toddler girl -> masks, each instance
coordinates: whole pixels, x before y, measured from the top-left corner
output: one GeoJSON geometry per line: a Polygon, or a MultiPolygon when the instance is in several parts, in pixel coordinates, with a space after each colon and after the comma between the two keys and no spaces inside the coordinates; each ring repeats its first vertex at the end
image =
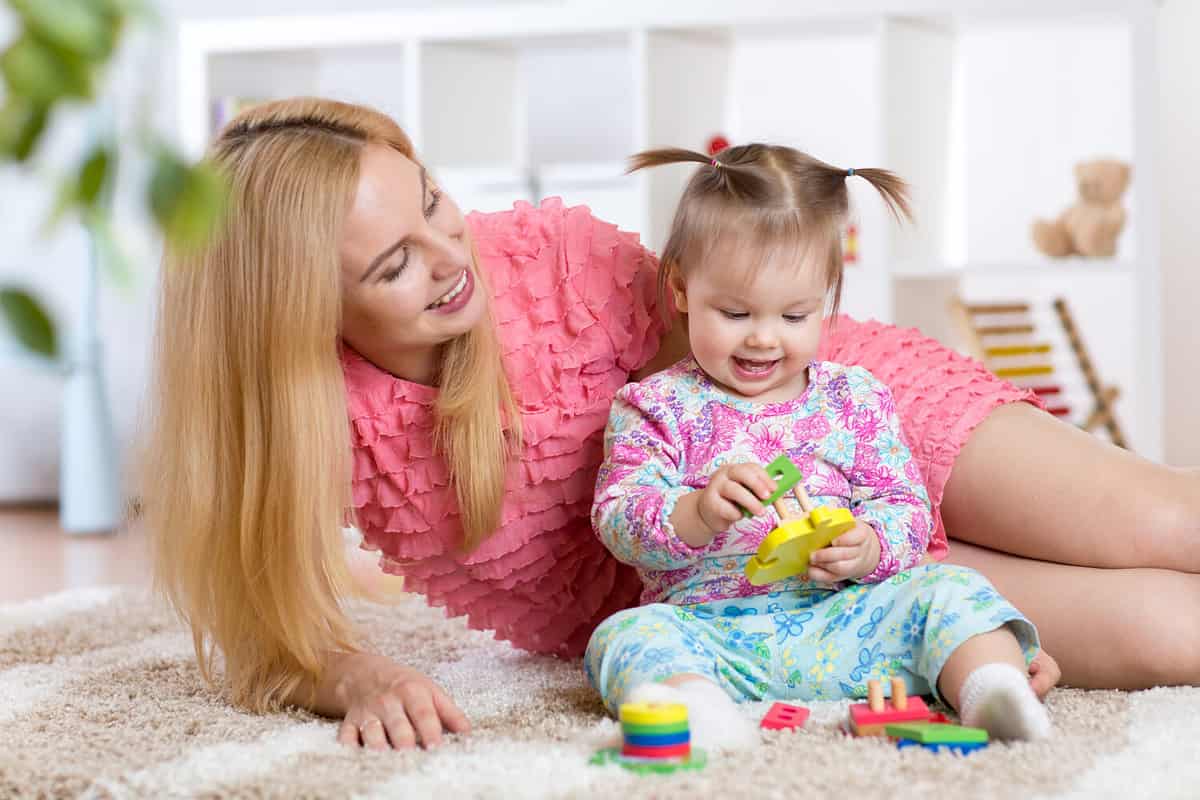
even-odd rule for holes
{"type": "Polygon", "coordinates": [[[586,653],[586,674],[613,712],[624,702],[683,702],[689,707],[694,744],[730,748],[755,741],[755,730],[733,704],[745,700],[806,700],[864,697],[871,678],[901,677],[912,694],[933,692],[957,710],[965,724],[983,727],[998,738],[1036,739],[1049,733],[1049,716],[1028,684],[1026,666],[1039,649],[1035,627],[974,570],[924,560],[933,525],[929,500],[901,431],[889,389],[865,370],[816,360],[826,305],[836,312],[842,285],[841,231],[848,205],[845,181],[856,174],[875,186],[894,213],[909,214],[904,184],[889,171],[838,169],[788,147],[754,144],[727,148],[714,158],[681,149],[654,150],[633,157],[632,170],[679,162],[701,162],[682,196],[660,264],[659,291],[669,292],[689,336],[691,356],[662,372],[620,389],[611,412],[593,508],[593,526],[615,557],[638,568],[644,583],[643,606],[614,614],[594,632],[586,653]],[[808,573],[765,586],[751,585],[743,570],[779,517],[762,502],[776,487],[762,466],[783,452],[798,466],[815,504],[851,509],[857,525],[812,556],[808,573]]]}

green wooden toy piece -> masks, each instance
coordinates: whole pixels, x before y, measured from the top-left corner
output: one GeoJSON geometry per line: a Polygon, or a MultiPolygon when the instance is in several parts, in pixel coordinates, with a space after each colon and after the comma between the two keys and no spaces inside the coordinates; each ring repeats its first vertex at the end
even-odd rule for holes
{"type": "Polygon", "coordinates": [[[924,744],[966,744],[985,743],[989,741],[988,733],[984,729],[941,723],[916,722],[918,723],[889,724],[885,728],[885,732],[888,737],[900,739],[907,739],[924,744]]]}
{"type": "Polygon", "coordinates": [[[643,775],[654,774],[669,774],[680,771],[702,770],[707,765],[707,754],[702,750],[693,748],[689,757],[685,759],[664,759],[660,761],[649,759],[641,759],[622,756],[620,748],[606,748],[595,753],[588,762],[593,765],[602,766],[609,764],[617,764],[632,772],[643,775]]]}
{"type": "MultiPolygon", "coordinates": [[[[777,487],[774,493],[762,503],[765,505],[771,505],[777,501],[801,480],[802,476],[799,470],[785,454],[781,454],[765,467],[769,476],[776,481],[777,487]]],[[[749,511],[744,509],[743,513],[744,517],[749,518],[753,516],[749,511]]]]}

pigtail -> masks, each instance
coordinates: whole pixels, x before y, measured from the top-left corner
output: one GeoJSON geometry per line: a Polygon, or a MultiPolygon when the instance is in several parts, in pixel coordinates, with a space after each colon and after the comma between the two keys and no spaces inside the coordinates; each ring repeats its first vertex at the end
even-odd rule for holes
{"type": "Polygon", "coordinates": [[[845,178],[856,176],[864,178],[876,189],[884,200],[893,216],[899,222],[906,220],[912,223],[913,217],[909,200],[909,193],[907,184],[897,175],[889,170],[873,168],[840,171],[845,178]]]}
{"type": "Polygon", "coordinates": [[[699,164],[683,192],[660,259],[659,294],[664,299],[670,271],[679,269],[682,275],[710,251],[714,242],[724,239],[736,243],[740,259],[758,261],[757,269],[765,266],[772,252],[786,252],[803,257],[808,250],[821,265],[829,289],[831,317],[838,313],[844,276],[841,232],[849,211],[847,178],[860,175],[875,187],[897,221],[912,220],[907,186],[897,175],[885,169],[847,169],[836,167],[790,147],[757,143],[727,147],[713,156],[682,148],[662,148],[639,152],[630,158],[628,173],[669,164],[690,163],[699,164]]]}

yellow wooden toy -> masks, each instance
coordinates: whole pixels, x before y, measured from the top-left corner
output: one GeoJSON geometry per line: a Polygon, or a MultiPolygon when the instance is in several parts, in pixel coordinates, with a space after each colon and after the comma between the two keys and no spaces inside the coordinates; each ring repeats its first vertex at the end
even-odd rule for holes
{"type": "Polygon", "coordinates": [[[848,509],[823,506],[815,507],[799,480],[791,488],[805,516],[793,517],[780,498],[774,500],[773,504],[782,522],[761,543],[754,557],[746,565],[745,574],[752,585],[763,585],[807,572],[810,557],[812,553],[827,546],[840,535],[852,529],[857,521],[848,509]]]}

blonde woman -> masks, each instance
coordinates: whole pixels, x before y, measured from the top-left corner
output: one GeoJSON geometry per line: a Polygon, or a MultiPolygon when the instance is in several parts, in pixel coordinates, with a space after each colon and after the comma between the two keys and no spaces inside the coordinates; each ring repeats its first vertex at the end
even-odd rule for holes
{"type": "MultiPolygon", "coordinates": [[[[210,159],[231,178],[233,197],[223,234],[202,252],[171,256],[164,267],[156,343],[153,414],[145,462],[147,525],[156,538],[158,581],[192,628],[200,667],[239,705],[261,711],[295,703],[340,720],[339,741],[376,748],[438,745],[445,731],[467,731],[466,717],[433,681],[359,642],[338,603],[346,584],[341,527],[353,520],[387,572],[404,575],[407,587],[526,650],[580,656],[594,627],[609,614],[636,603],[640,587],[635,571],[616,562],[590,530],[589,511],[610,402],[621,385],[675,362],[687,351],[679,325],[667,336],[655,284],[656,262],[635,237],[556,201],[466,218],[422,166],[401,128],[369,108],[299,98],[255,107],[232,121],[213,145],[210,159]]],[[[1178,626],[1200,609],[1200,475],[1145,462],[1055,420],[1019,391],[917,333],[843,318],[824,338],[822,359],[864,366],[889,385],[932,501],[936,528],[930,553],[978,569],[1036,624],[1073,685],[1123,687],[1192,682],[1200,672],[1200,625],[1178,626]]],[[[1059,678],[1053,659],[1034,661],[1033,686],[1043,693],[1059,678]]]]}

